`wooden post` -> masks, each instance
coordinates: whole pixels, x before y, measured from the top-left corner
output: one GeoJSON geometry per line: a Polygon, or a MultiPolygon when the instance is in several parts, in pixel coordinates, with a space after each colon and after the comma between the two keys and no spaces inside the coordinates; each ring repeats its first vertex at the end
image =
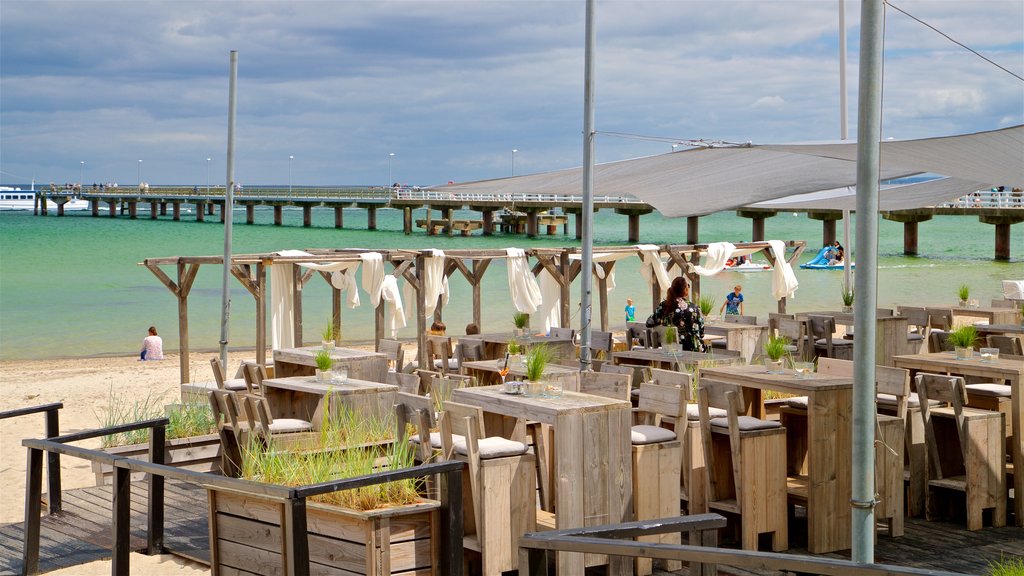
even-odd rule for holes
{"type": "Polygon", "coordinates": [[[48,212],[47,200],[45,196],[41,196],[40,198],[41,206],[41,212],[43,216],[47,216],[48,212]]]}
{"type": "Polygon", "coordinates": [[[208,216],[209,215],[214,215],[214,212],[215,206],[212,202],[206,204],[206,208],[208,216]]]}
{"type": "Polygon", "coordinates": [[[406,235],[411,235],[413,226],[412,212],[412,208],[408,206],[403,208],[403,233],[406,235]]]}
{"type": "Polygon", "coordinates": [[[273,205],[273,222],[275,226],[282,226],[282,205],[273,205]]]}
{"type": "Polygon", "coordinates": [[[687,244],[697,244],[699,235],[699,216],[691,216],[687,218],[687,244]]]}
{"type": "MultiPolygon", "coordinates": [[[[60,457],[59,452],[47,452],[48,505],[49,513],[53,514],[62,510],[62,495],[60,457]]],[[[45,412],[45,432],[47,440],[59,436],[59,408],[51,408],[45,412]]]]}
{"type": "Polygon", "coordinates": [[[150,203],[150,219],[154,220],[158,218],[159,210],[159,203],[154,201],[150,203]]]}
{"type": "Polygon", "coordinates": [[[559,255],[558,268],[561,278],[557,278],[560,288],[560,324],[564,327],[570,327],[571,322],[570,289],[572,280],[571,273],[571,262],[569,258],[570,254],[568,249],[563,249],[559,255]]]}
{"type": "Polygon", "coordinates": [[[995,253],[994,258],[997,260],[1009,260],[1011,256],[1011,225],[1024,221],[1024,217],[1016,216],[998,215],[1000,216],[980,216],[979,221],[983,223],[990,224],[995,226],[995,253]]]}
{"type": "Polygon", "coordinates": [[[574,213],[575,229],[575,236],[576,240],[581,240],[583,235],[582,233],[583,227],[582,216],[582,212],[574,213]]]}
{"type": "Polygon", "coordinates": [[[607,277],[600,277],[597,282],[597,287],[599,299],[600,315],[600,326],[601,331],[608,331],[608,310],[607,287],[607,277]]]}
{"type": "MultiPolygon", "coordinates": [[[[375,350],[379,350],[379,342],[385,336],[385,332],[384,328],[385,324],[385,307],[386,305],[382,297],[375,309],[375,328],[374,332],[375,350]]],[[[403,367],[396,367],[396,369],[400,371],[403,367]]]]}
{"type": "MultiPolygon", "coordinates": [[[[219,205],[220,209],[220,223],[225,223],[226,221],[228,208],[227,206],[227,202],[223,202],[225,203],[219,205]]],[[[213,207],[213,204],[210,204],[211,208],[213,207]]]]}
{"type": "Polygon", "coordinates": [[[483,210],[482,213],[483,230],[482,235],[489,236],[493,234],[494,214],[494,210],[483,210]]]}
{"type": "Polygon", "coordinates": [[[259,365],[266,366],[267,331],[266,328],[266,264],[263,260],[257,264],[255,284],[256,283],[257,292],[254,296],[256,300],[256,360],[259,365]]]}
{"type": "Polygon", "coordinates": [[[452,226],[451,217],[452,213],[451,208],[447,207],[443,207],[440,211],[441,211],[441,216],[445,223],[442,231],[445,235],[450,236],[452,235],[452,226]]]}
{"type": "Polygon", "coordinates": [[[137,219],[137,202],[128,202],[128,210],[130,219],[134,220],[137,219]]]}
{"type": "Polygon", "coordinates": [[[527,237],[534,238],[538,236],[538,212],[534,211],[527,211],[527,237]]]}
{"type": "Polygon", "coordinates": [[[181,207],[181,202],[172,202],[172,221],[180,221],[181,207]]]}
{"type": "Polygon", "coordinates": [[[343,217],[343,206],[334,206],[334,227],[338,229],[342,229],[344,224],[343,217]]]}
{"type": "Polygon", "coordinates": [[[129,566],[131,549],[130,534],[131,527],[130,522],[131,478],[129,469],[115,466],[112,500],[112,530],[113,536],[111,573],[115,576],[129,576],[130,572],[129,566]]]}
{"type": "Polygon", "coordinates": [[[482,275],[489,262],[473,261],[472,265],[473,279],[471,279],[472,297],[472,314],[473,322],[483,331],[481,326],[482,322],[481,306],[482,302],[481,297],[481,286],[482,275]]]}
{"type": "MultiPolygon", "coordinates": [[[[149,474],[149,493],[147,509],[147,544],[146,555],[154,555],[163,553],[164,535],[164,490],[165,478],[159,474],[149,474]]],[[[166,429],[164,423],[151,427],[149,452],[151,464],[165,464],[165,456],[166,429]]]]}
{"type": "Polygon", "coordinates": [[[303,217],[303,227],[310,227],[312,218],[312,206],[308,204],[302,205],[303,217]]]}
{"type": "Polygon", "coordinates": [[[43,450],[29,448],[27,458],[25,497],[25,512],[23,542],[23,561],[22,566],[23,574],[32,575],[39,573],[39,558],[41,518],[42,466],[43,450]]]}
{"type": "Polygon", "coordinates": [[[420,367],[428,367],[428,358],[426,342],[427,325],[425,311],[425,298],[424,281],[425,275],[424,268],[425,256],[421,253],[416,256],[416,276],[417,280],[416,295],[417,340],[418,342],[418,362],[420,367]]]}
{"type": "Polygon", "coordinates": [[[90,202],[91,214],[94,218],[99,216],[99,200],[91,199],[90,202]]]}
{"type": "Polygon", "coordinates": [[[167,214],[167,202],[160,202],[159,205],[160,206],[159,210],[159,214],[162,216],[166,216],[167,214]]]}
{"type": "MultiPolygon", "coordinates": [[[[109,210],[109,218],[116,218],[117,214],[117,201],[113,200],[108,202],[109,210]]],[[[43,214],[46,215],[45,206],[45,201],[44,206],[43,214]]]]}
{"type": "Polygon", "coordinates": [[[206,208],[205,203],[201,202],[195,204],[196,210],[196,221],[201,222],[205,221],[205,216],[206,208]]]}
{"type": "Polygon", "coordinates": [[[189,347],[188,322],[188,303],[187,299],[195,273],[198,268],[198,264],[194,264],[190,269],[186,269],[186,263],[179,261],[177,265],[177,276],[178,318],[180,366],[180,376],[182,384],[190,382],[189,347]]]}
{"type": "Polygon", "coordinates": [[[377,206],[369,206],[367,209],[368,213],[367,216],[368,220],[367,227],[368,230],[377,230],[376,214],[377,206]]]}
{"type": "Polygon", "coordinates": [[[250,203],[251,204],[246,204],[246,224],[250,225],[254,224],[255,216],[255,205],[250,203]]]}
{"type": "Polygon", "coordinates": [[[822,245],[829,245],[834,243],[836,239],[836,220],[822,220],[822,238],[823,240],[822,245]]]}
{"type": "Polygon", "coordinates": [[[628,242],[639,242],[640,238],[640,213],[631,213],[627,215],[628,221],[628,242]]]}
{"type": "Polygon", "coordinates": [[[62,203],[58,202],[57,205],[57,216],[59,217],[63,217],[64,215],[64,209],[65,203],[62,203]]]}
{"type": "Polygon", "coordinates": [[[918,222],[914,221],[904,222],[904,255],[918,255],[918,222]]]}
{"type": "MultiPolygon", "coordinates": [[[[342,310],[341,291],[332,285],[331,286],[332,316],[331,322],[337,344],[340,345],[342,337],[342,310]]],[[[328,276],[328,283],[329,281],[329,274],[328,276]]]]}

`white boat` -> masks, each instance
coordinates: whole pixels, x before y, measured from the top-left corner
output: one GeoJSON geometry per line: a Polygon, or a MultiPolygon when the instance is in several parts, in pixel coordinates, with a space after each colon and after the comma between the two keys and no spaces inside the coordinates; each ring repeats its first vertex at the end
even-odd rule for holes
{"type": "MultiPolygon", "coordinates": [[[[35,206],[35,190],[24,190],[14,187],[0,186],[0,210],[6,211],[23,210],[33,210],[35,206]]],[[[71,198],[64,205],[64,210],[86,210],[90,208],[90,203],[85,200],[75,198],[71,198]]],[[[47,203],[54,208],[56,207],[56,201],[51,201],[47,203]]]]}
{"type": "Polygon", "coordinates": [[[730,259],[727,263],[725,269],[726,271],[747,272],[762,272],[772,270],[772,267],[766,262],[754,262],[747,260],[741,263],[737,263],[730,259]]]}

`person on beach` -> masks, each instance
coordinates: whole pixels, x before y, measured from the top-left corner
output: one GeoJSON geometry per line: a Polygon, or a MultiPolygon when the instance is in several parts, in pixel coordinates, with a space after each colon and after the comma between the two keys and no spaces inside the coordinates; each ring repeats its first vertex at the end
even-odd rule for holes
{"type": "Polygon", "coordinates": [[[446,326],[443,322],[439,321],[434,321],[431,325],[428,331],[428,335],[435,336],[446,336],[446,326]]]}
{"type": "Polygon", "coordinates": [[[477,324],[471,322],[466,325],[465,331],[466,335],[476,335],[480,333],[480,330],[477,324]]]}
{"type": "Polygon", "coordinates": [[[678,339],[683,351],[705,352],[704,338],[704,320],[698,307],[688,300],[689,294],[689,285],[685,278],[681,276],[675,278],[667,291],[666,296],[646,322],[647,327],[664,326],[676,326],[678,339]]]}
{"type": "Polygon", "coordinates": [[[727,294],[725,301],[720,309],[720,315],[724,309],[725,315],[742,315],[744,298],[741,292],[743,286],[739,285],[736,285],[733,291],[727,294]]]}
{"type": "Polygon", "coordinates": [[[140,355],[140,361],[159,360],[164,360],[162,349],[162,339],[157,333],[155,326],[148,327],[148,334],[143,341],[143,346],[140,355]]]}
{"type": "Polygon", "coordinates": [[[635,307],[632,299],[627,297],[626,304],[624,311],[625,313],[625,322],[635,322],[635,307]]]}

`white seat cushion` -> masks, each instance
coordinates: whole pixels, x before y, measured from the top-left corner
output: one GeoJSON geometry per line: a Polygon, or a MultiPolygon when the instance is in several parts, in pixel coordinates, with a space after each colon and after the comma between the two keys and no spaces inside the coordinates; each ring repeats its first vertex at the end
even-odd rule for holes
{"type": "Polygon", "coordinates": [[[284,433],[308,431],[312,430],[312,426],[310,422],[302,420],[289,418],[274,419],[269,428],[271,433],[284,433]]]}
{"type": "MultiPolygon", "coordinates": [[[[738,421],[739,431],[748,431],[768,429],[781,428],[781,422],[764,420],[749,416],[739,416],[738,421]]],[[[714,418],[710,420],[711,426],[715,427],[728,428],[728,418],[714,418]]]]}
{"type": "MultiPolygon", "coordinates": [[[[895,407],[897,404],[896,396],[891,394],[879,393],[876,397],[877,404],[885,406],[895,407]]],[[[912,392],[907,398],[907,406],[911,409],[920,407],[920,400],[918,395],[916,392],[912,392]]],[[[929,406],[935,406],[941,404],[939,401],[933,400],[929,402],[929,406]]]]}
{"type": "Polygon", "coordinates": [[[802,409],[806,410],[808,407],[808,396],[800,396],[796,397],[786,398],[786,405],[793,408],[802,409]]]}
{"type": "Polygon", "coordinates": [[[635,445],[643,445],[671,441],[676,439],[676,434],[672,431],[658,426],[646,425],[636,425],[631,428],[631,442],[635,445]]]}
{"type": "Polygon", "coordinates": [[[924,339],[924,335],[920,333],[908,333],[907,340],[910,341],[920,341],[924,339]]]}
{"type": "Polygon", "coordinates": [[[247,387],[244,379],[240,378],[236,378],[224,381],[224,386],[226,390],[234,391],[247,390],[247,387]]]}
{"type": "MultiPolygon", "coordinates": [[[[854,341],[834,337],[832,340],[833,347],[840,346],[852,346],[854,341]]],[[[815,340],[815,346],[827,346],[827,342],[824,338],[815,340]]]]}
{"type": "MultiPolygon", "coordinates": [[[[432,448],[438,449],[442,447],[440,432],[430,432],[430,443],[432,448]]],[[[464,444],[465,442],[463,437],[458,435],[453,435],[453,445],[460,441],[464,444]]],[[[410,441],[419,444],[419,434],[411,436],[410,441]]]]}
{"type": "MultiPolygon", "coordinates": [[[[490,459],[503,457],[516,456],[526,453],[528,448],[526,444],[500,437],[489,437],[478,440],[478,450],[481,459],[490,459]]],[[[456,453],[462,455],[468,455],[468,451],[465,438],[461,436],[453,436],[453,445],[456,453]]]]}
{"type": "MultiPolygon", "coordinates": [[[[695,404],[687,404],[687,420],[699,420],[699,407],[695,404]]],[[[708,408],[709,418],[725,417],[727,414],[726,410],[710,407],[708,408]]]]}
{"type": "Polygon", "coordinates": [[[970,384],[966,385],[966,389],[969,395],[974,394],[979,396],[996,397],[1010,397],[1012,393],[1011,386],[992,383],[981,383],[977,384],[970,384]]]}

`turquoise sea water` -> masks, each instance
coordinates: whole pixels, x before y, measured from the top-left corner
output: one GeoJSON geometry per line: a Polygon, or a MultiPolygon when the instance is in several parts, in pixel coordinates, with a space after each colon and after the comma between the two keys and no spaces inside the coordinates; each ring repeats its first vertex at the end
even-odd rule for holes
{"type": "MultiPolygon", "coordinates": [[[[177,309],[175,297],[139,262],[148,257],[215,255],[223,250],[223,228],[215,216],[200,224],[184,213],[182,222],[148,220],[148,211],[140,211],[140,219],[91,217],[88,212],[72,212],[61,219],[14,212],[0,213],[0,360],[135,354],[149,325],[157,325],[169,351],[177,347],[177,309]]],[[[972,296],[984,303],[1000,294],[1000,279],[1024,278],[1024,225],[1012,226],[1012,262],[993,262],[994,228],[971,217],[946,216],[919,225],[919,257],[902,256],[902,224],[879,221],[879,305],[952,305],[961,282],[971,285],[972,296]]],[[[544,236],[531,240],[521,236],[428,237],[421,231],[407,237],[401,233],[401,211],[378,210],[378,231],[367,231],[365,210],[345,209],[345,230],[333,229],[333,210],[314,210],[314,227],[301,228],[301,210],[285,210],[285,226],[273,227],[270,209],[257,209],[256,226],[244,225],[244,211],[235,211],[234,246],[235,254],[309,248],[492,248],[578,245],[571,235],[544,236]]],[[[215,349],[219,340],[221,267],[208,265],[201,267],[189,300],[190,341],[193,349],[215,349]]],[[[742,283],[748,313],[763,318],[776,307],[770,296],[770,273],[727,273],[702,280],[702,292],[721,300],[735,283],[742,283]]],[[[790,310],[836,309],[840,304],[841,271],[797,271],[800,286],[790,310]]],[[[617,264],[617,287],[609,296],[609,317],[614,327],[624,325],[622,309],[628,296],[636,300],[638,320],[649,315],[650,295],[638,272],[638,259],[626,259],[617,264]]],[[[485,275],[483,298],[484,330],[500,330],[510,327],[511,310],[504,263],[494,262],[485,275]]],[[[821,242],[821,223],[787,213],[766,220],[766,238],[808,241],[802,263],[814,257],[821,242]]],[[[254,299],[236,282],[232,289],[231,347],[254,346],[254,299]]],[[[701,242],[750,240],[751,222],[730,212],[700,218],[701,242]]],[[[314,278],[304,292],[303,307],[307,341],[315,341],[330,315],[328,284],[314,278]]],[[[641,218],[642,243],[684,243],[686,221],[652,214],[641,218]]],[[[451,334],[460,334],[471,319],[470,289],[457,273],[450,284],[453,294],[443,316],[451,334]]],[[[604,210],[595,217],[595,245],[626,245],[627,218],[604,210]]],[[[343,339],[349,341],[372,339],[373,318],[365,293],[362,307],[343,311],[343,339]]],[[[398,337],[415,337],[413,321],[398,337]]],[[[457,217],[479,217],[474,212],[457,217]]]]}

